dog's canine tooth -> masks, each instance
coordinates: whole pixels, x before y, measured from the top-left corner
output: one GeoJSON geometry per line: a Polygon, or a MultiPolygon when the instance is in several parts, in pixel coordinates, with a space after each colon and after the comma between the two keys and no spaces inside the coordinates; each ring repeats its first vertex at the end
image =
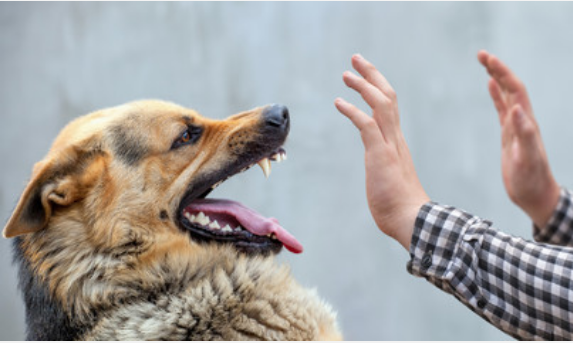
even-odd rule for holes
{"type": "Polygon", "coordinates": [[[220,226],[216,219],[215,221],[211,222],[211,224],[209,224],[209,227],[212,229],[216,229],[214,230],[220,229],[220,226]]]}
{"type": "Polygon", "coordinates": [[[227,224],[222,230],[222,232],[231,232],[233,231],[229,225],[227,224]]]}
{"type": "Polygon", "coordinates": [[[271,166],[270,161],[268,158],[264,158],[258,162],[258,164],[261,168],[266,178],[268,178],[271,172],[271,166]]]}

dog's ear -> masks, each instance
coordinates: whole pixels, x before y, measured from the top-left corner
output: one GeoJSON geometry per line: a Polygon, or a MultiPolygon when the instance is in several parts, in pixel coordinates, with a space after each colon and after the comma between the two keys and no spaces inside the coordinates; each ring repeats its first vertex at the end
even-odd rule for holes
{"type": "Polygon", "coordinates": [[[9,238],[25,234],[37,232],[45,227],[51,217],[55,207],[66,207],[79,200],[84,194],[86,188],[84,184],[85,178],[81,178],[79,171],[89,169],[86,165],[85,159],[79,158],[78,154],[68,152],[49,157],[35,165],[31,180],[25,189],[12,215],[4,229],[3,236],[9,238]]]}

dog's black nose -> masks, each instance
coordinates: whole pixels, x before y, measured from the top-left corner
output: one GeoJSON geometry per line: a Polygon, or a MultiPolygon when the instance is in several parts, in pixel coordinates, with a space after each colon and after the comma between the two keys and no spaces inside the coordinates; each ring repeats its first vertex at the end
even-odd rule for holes
{"type": "Polygon", "coordinates": [[[278,128],[283,130],[288,129],[289,125],[289,112],[286,106],[274,104],[267,107],[263,112],[263,117],[265,122],[268,126],[278,128]]]}

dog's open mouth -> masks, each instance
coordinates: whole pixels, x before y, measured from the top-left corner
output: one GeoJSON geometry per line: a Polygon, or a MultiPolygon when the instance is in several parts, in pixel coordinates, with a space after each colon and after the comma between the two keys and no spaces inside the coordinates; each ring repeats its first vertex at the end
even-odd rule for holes
{"type": "MultiPolygon", "coordinates": [[[[202,241],[215,241],[221,243],[232,243],[238,250],[250,253],[276,253],[280,251],[283,245],[290,251],[294,253],[301,253],[303,249],[301,244],[273,218],[267,218],[253,210],[235,201],[220,199],[205,198],[209,193],[227,179],[236,174],[244,171],[256,164],[251,162],[246,165],[237,165],[226,169],[230,171],[229,175],[210,178],[212,182],[204,182],[211,185],[199,196],[187,196],[193,200],[184,200],[180,215],[180,221],[184,228],[190,232],[193,238],[202,241]]],[[[258,163],[266,177],[271,173],[271,161],[281,162],[286,159],[286,153],[284,149],[280,148],[275,150],[267,157],[260,159],[258,163]]]]}

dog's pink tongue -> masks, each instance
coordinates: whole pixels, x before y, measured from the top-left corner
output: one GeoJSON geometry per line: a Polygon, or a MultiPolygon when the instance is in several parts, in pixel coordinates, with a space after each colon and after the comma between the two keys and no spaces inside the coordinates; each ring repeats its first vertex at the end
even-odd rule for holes
{"type": "Polygon", "coordinates": [[[223,199],[199,199],[194,201],[191,205],[193,212],[203,212],[220,213],[230,215],[236,218],[243,227],[253,234],[260,236],[264,236],[274,233],[279,241],[290,251],[294,253],[301,253],[303,249],[302,245],[298,242],[294,236],[280,226],[277,219],[273,218],[266,218],[255,211],[237,202],[223,199]]]}

